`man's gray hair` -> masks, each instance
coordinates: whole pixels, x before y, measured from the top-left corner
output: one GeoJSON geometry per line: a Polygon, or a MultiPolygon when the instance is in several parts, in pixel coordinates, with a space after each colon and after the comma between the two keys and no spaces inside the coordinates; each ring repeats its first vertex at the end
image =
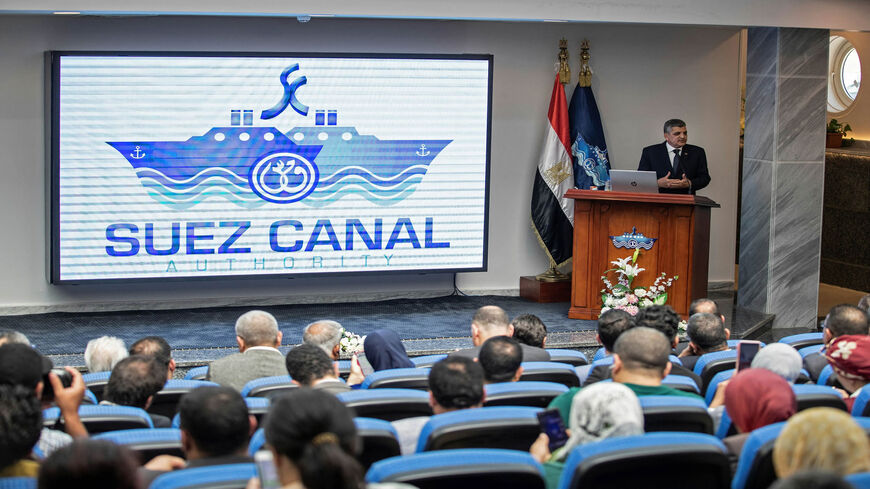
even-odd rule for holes
{"type": "Polygon", "coordinates": [[[123,340],[119,338],[111,336],[104,336],[90,340],[87,344],[84,356],[85,363],[89,372],[98,372],[111,371],[116,364],[128,356],[128,351],[123,340]]]}
{"type": "Polygon", "coordinates": [[[473,316],[472,323],[477,325],[487,335],[502,334],[506,335],[510,325],[510,321],[506,312],[500,307],[492,305],[487,305],[478,309],[473,316]]]}
{"type": "Polygon", "coordinates": [[[13,330],[0,330],[0,344],[22,344],[30,346],[31,344],[27,337],[23,334],[17,331],[13,330]]]}
{"type": "Polygon", "coordinates": [[[245,313],[238,318],[235,325],[235,333],[249,346],[273,346],[277,341],[279,329],[276,318],[271,314],[265,311],[259,310],[253,310],[245,313]]]}
{"type": "Polygon", "coordinates": [[[680,119],[668,119],[664,124],[664,133],[669,133],[670,129],[674,127],[686,127],[686,123],[680,119]]]}
{"type": "Polygon", "coordinates": [[[751,368],[760,368],[768,370],[782,377],[790,383],[794,383],[800,374],[802,366],[802,358],[799,352],[789,345],[782,343],[773,343],[766,346],[759,351],[751,363],[751,368]]]}
{"type": "Polygon", "coordinates": [[[336,321],[330,320],[318,320],[306,326],[303,332],[303,343],[316,346],[324,350],[332,359],[333,348],[340,343],[343,328],[341,324],[336,321]]]}

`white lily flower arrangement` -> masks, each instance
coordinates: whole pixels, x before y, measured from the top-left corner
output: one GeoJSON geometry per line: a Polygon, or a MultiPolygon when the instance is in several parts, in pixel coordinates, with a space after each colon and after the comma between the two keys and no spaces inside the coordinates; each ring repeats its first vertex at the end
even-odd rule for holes
{"type": "Polygon", "coordinates": [[[663,272],[657,277],[652,285],[648,288],[632,286],[633,281],[639,273],[646,270],[636,264],[641,248],[637,248],[631,256],[615,260],[611,262],[615,267],[604,272],[601,278],[606,288],[601,289],[602,307],[601,313],[614,309],[624,310],[633,316],[637,314],[640,309],[654,305],[666,305],[668,295],[667,291],[679,277],[668,278],[667,274],[663,272]],[[612,283],[608,277],[611,272],[616,272],[616,284],[612,283]]]}
{"type": "Polygon", "coordinates": [[[339,342],[340,347],[340,351],[342,354],[351,355],[363,351],[365,336],[360,336],[344,329],[341,330],[341,338],[339,342]]]}

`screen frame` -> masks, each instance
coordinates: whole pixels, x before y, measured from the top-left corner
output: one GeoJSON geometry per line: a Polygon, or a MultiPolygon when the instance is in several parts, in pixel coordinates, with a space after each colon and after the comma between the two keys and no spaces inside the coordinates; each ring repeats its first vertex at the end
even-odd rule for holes
{"type": "Polygon", "coordinates": [[[286,279],[290,278],[393,275],[400,274],[435,274],[469,272],[486,272],[488,268],[489,210],[491,153],[493,85],[493,69],[494,55],[488,54],[371,53],[265,52],[196,51],[52,51],[45,51],[46,135],[46,167],[48,174],[48,227],[50,231],[50,249],[48,255],[49,283],[55,285],[126,283],[197,282],[205,280],[286,279]],[[60,278],[60,160],[59,156],[60,104],[60,62],[62,57],[77,57],[81,56],[136,57],[266,57],[393,59],[472,60],[488,61],[486,144],[484,182],[483,245],[481,266],[461,268],[382,270],[377,271],[282,273],[165,277],[66,279],[60,278]]]}

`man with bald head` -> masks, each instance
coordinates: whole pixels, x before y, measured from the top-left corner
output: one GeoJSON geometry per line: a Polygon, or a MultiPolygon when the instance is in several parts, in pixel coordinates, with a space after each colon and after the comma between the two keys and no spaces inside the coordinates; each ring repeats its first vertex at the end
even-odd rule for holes
{"type": "MultiPolygon", "coordinates": [[[[839,304],[831,309],[825,320],[823,338],[824,344],[828,345],[839,336],[848,335],[870,335],[870,316],[860,308],[849,304],[839,304]]],[[[817,381],[821,371],[829,362],[821,352],[806,355],[803,360],[804,368],[808,370],[813,381],[817,381]]],[[[830,383],[836,379],[829,379],[830,383]]]]}
{"type": "Polygon", "coordinates": [[[277,320],[268,312],[257,310],[252,310],[240,316],[236,322],[235,330],[239,353],[222,358],[211,363],[205,379],[241,391],[247,382],[264,377],[283,375],[288,375],[284,357],[278,349],[282,339],[282,334],[278,327],[277,320]]]}
{"type": "MultiPolygon", "coordinates": [[[[500,336],[512,337],[514,329],[507,314],[502,308],[492,305],[487,305],[478,309],[472,318],[471,329],[471,336],[474,347],[454,352],[450,354],[475,359],[477,358],[483,343],[490,338],[500,336]]],[[[550,361],[550,356],[546,350],[521,343],[523,361],[550,361]]]]}
{"type": "MultiPolygon", "coordinates": [[[[624,384],[638,396],[673,396],[699,398],[696,394],[681,391],[662,385],[662,380],[670,373],[672,366],[668,358],[671,353],[671,343],[664,333],[652,328],[639,326],[632,328],[621,334],[614,345],[612,375],[613,381],[624,384]]],[[[573,397],[581,388],[573,388],[555,398],[548,407],[558,409],[566,423],[570,418],[570,409],[573,397]]]]}
{"type": "Polygon", "coordinates": [[[307,344],[316,346],[322,349],[334,361],[339,359],[340,353],[340,342],[343,328],[341,324],[332,320],[319,320],[306,326],[303,331],[303,344],[307,344]]]}

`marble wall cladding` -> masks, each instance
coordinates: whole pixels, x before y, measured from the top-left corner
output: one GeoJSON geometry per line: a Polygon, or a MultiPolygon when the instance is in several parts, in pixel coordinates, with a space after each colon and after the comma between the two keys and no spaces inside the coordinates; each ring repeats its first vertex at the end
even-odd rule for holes
{"type": "Polygon", "coordinates": [[[770,232],[771,228],[773,163],[769,161],[763,161],[744,158],[741,213],[738,289],[738,304],[743,307],[759,311],[765,311],[768,300],[768,280],[770,256],[770,232]]]}
{"type": "Polygon", "coordinates": [[[747,75],[764,75],[773,76],[777,74],[778,48],[778,41],[779,29],[771,27],[756,27],[748,29],[747,60],[747,75]]]}
{"type": "Polygon", "coordinates": [[[775,191],[769,279],[771,284],[769,309],[778,314],[773,327],[787,328],[813,326],[817,313],[817,307],[820,249],[824,167],[814,163],[779,163],[775,170],[775,191]]]}
{"type": "Polygon", "coordinates": [[[777,152],[776,159],[780,161],[812,161],[821,165],[824,161],[825,143],[826,107],[827,82],[826,78],[786,78],[780,77],[778,81],[777,130],[777,152]]]}
{"type": "Polygon", "coordinates": [[[776,112],[776,97],[777,81],[775,77],[767,76],[747,75],[746,88],[744,145],[744,157],[753,159],[772,160],[774,156],[774,123],[776,112]]]}
{"type": "Polygon", "coordinates": [[[783,77],[798,76],[806,76],[815,77],[821,75],[825,78],[828,62],[829,30],[809,29],[783,28],[779,30],[779,70],[778,75],[783,77]]]}

